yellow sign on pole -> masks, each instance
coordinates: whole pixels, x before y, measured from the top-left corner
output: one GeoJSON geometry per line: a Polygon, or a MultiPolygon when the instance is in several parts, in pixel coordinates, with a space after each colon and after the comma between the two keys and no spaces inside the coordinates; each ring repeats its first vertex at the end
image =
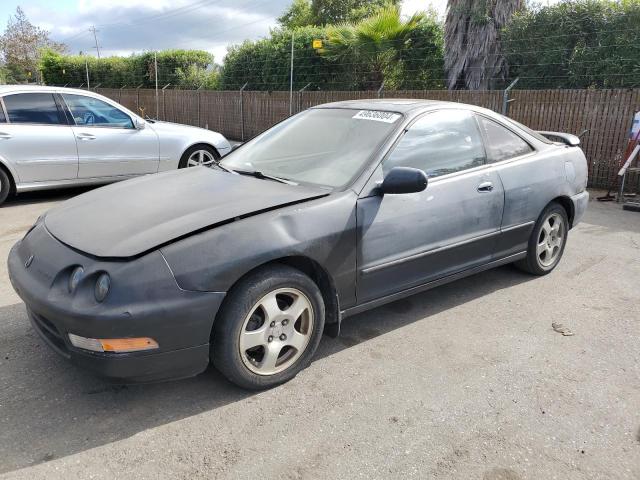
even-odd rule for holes
{"type": "Polygon", "coordinates": [[[323,43],[322,40],[318,39],[314,39],[312,45],[314,49],[320,49],[323,47],[323,43]]]}

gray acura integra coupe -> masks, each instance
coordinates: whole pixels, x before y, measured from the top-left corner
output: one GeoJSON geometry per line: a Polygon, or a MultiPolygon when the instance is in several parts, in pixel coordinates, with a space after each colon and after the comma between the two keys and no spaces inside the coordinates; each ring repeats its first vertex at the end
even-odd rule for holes
{"type": "Polygon", "coordinates": [[[76,363],[120,382],[141,382],[193,376],[205,370],[210,362],[233,382],[245,388],[265,388],[287,381],[309,364],[324,331],[336,336],[345,317],[468,275],[511,262],[536,276],[551,272],[561,259],[570,228],[578,223],[587,206],[587,165],[576,136],[544,131],[544,136],[491,111],[461,104],[412,100],[346,101],[318,106],[285,120],[228,155],[217,167],[168,172],[115,184],[75,197],[43,215],[8,256],[11,282],[24,301],[34,327],[54,350],[76,363]]]}

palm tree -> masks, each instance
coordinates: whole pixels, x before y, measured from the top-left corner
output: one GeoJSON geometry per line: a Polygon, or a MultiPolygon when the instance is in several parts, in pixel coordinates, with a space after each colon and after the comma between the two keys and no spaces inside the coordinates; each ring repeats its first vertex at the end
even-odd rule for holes
{"type": "Polygon", "coordinates": [[[513,14],[524,7],[524,0],[448,0],[447,13],[445,23],[445,69],[447,73],[447,84],[449,89],[458,89],[485,90],[491,87],[491,80],[504,80],[507,73],[507,64],[502,52],[500,33],[502,29],[511,19],[513,14]]]}
{"type": "Polygon", "coordinates": [[[401,19],[399,6],[390,4],[379,10],[373,15],[353,25],[349,24],[343,24],[327,27],[327,41],[320,53],[333,60],[354,65],[355,81],[368,89],[378,89],[382,84],[385,77],[385,72],[399,60],[401,53],[411,46],[409,38],[425,17],[424,13],[416,13],[405,21],[401,19]]]}

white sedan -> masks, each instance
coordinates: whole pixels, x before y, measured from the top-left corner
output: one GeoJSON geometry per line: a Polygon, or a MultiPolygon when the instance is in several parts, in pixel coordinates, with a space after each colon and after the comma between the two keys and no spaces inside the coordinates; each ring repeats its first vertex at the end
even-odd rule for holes
{"type": "Polygon", "coordinates": [[[0,86],[0,205],[12,193],[72,186],[109,183],[141,175],[198,165],[210,166],[231,151],[231,145],[221,134],[196,127],[144,119],[110,99],[89,91],[64,88],[16,85],[12,86],[0,86]]]}

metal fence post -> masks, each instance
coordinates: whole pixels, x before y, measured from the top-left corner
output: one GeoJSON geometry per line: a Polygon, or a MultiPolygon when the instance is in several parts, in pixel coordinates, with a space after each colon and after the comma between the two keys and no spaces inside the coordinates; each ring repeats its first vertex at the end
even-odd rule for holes
{"type": "Polygon", "coordinates": [[[136,108],[138,111],[138,112],[140,111],[139,100],[139,90],[143,85],[144,84],[140,84],[136,89],[136,108]]]}
{"type": "Polygon", "coordinates": [[[126,87],[126,84],[122,86],[119,90],[119,94],[118,103],[121,103],[122,94],[122,90],[126,87]]]}
{"type": "Polygon", "coordinates": [[[311,86],[311,83],[309,83],[299,90],[298,91],[298,100],[297,111],[300,112],[301,110],[301,100],[302,92],[304,92],[307,88],[311,86]]]}
{"type": "Polygon", "coordinates": [[[514,99],[510,100],[509,97],[509,93],[512,88],[518,83],[519,79],[519,77],[517,77],[504,91],[503,93],[503,97],[502,114],[506,116],[507,117],[509,104],[514,99]]]}
{"type": "Polygon", "coordinates": [[[201,123],[201,89],[203,85],[201,85],[196,89],[197,97],[197,126],[200,127],[201,123]]]}
{"type": "Polygon", "coordinates": [[[163,87],[162,88],[162,93],[163,113],[163,120],[166,121],[166,104],[165,93],[165,89],[171,85],[170,82],[163,87]]]}
{"type": "Polygon", "coordinates": [[[245,84],[241,87],[240,92],[240,106],[241,128],[241,141],[243,141],[244,143],[245,137],[245,125],[244,118],[243,97],[243,92],[247,86],[249,82],[245,82],[245,84]]]}
{"type": "Polygon", "coordinates": [[[289,116],[293,115],[292,114],[293,108],[293,93],[294,71],[294,42],[295,34],[292,30],[291,39],[291,47],[290,70],[290,75],[289,110],[289,116]]]}

